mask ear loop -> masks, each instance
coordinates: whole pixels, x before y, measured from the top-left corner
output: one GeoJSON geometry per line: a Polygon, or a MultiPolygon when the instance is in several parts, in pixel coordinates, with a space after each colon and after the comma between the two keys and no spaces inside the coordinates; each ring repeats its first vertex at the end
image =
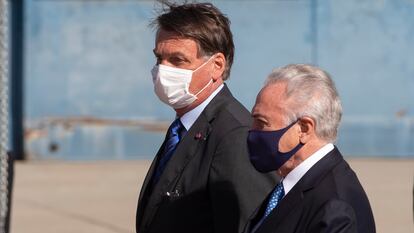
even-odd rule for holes
{"type": "MultiPolygon", "coordinates": [[[[299,122],[301,118],[298,118],[287,126],[285,128],[281,129],[282,133],[283,136],[290,128],[291,128],[297,123],[299,122]]],[[[290,151],[286,152],[282,152],[278,151],[280,154],[284,154],[291,153],[289,152],[295,151],[295,153],[304,145],[299,139],[299,144],[294,148],[290,151]],[[298,147],[300,148],[297,148],[298,147]]]]}
{"type": "Polygon", "coordinates": [[[214,56],[213,54],[210,58],[197,68],[191,72],[195,73],[193,72],[195,72],[208,63],[214,56]]]}
{"type": "MultiPolygon", "coordinates": [[[[210,81],[199,91],[195,94],[193,95],[196,96],[197,96],[207,88],[213,81],[212,77],[211,79],[210,77],[210,81]]],[[[214,55],[212,55],[208,60],[192,72],[194,73],[195,72],[206,64],[214,57],[216,56],[214,55]]]]}
{"type": "Polygon", "coordinates": [[[211,80],[199,91],[194,95],[197,96],[203,91],[212,83],[213,79],[209,79],[211,80]]]}

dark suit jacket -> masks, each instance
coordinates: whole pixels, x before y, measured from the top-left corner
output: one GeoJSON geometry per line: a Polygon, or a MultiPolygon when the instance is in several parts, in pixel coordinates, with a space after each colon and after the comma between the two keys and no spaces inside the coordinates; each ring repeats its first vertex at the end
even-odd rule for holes
{"type": "MultiPolygon", "coordinates": [[[[373,216],[368,199],[356,175],[344,159],[336,147],[319,161],[305,174],[262,223],[257,229],[255,233],[320,233],[344,232],[375,233],[375,225],[373,216]]],[[[250,231],[263,215],[264,208],[268,204],[266,199],[261,206],[256,212],[254,217],[252,217],[245,229],[246,233],[250,231]]]]}
{"type": "Polygon", "coordinates": [[[178,145],[173,155],[155,186],[151,188],[151,178],[154,173],[157,160],[164,146],[162,145],[149,171],[142,187],[138,203],[136,222],[136,230],[140,233],[186,233],[221,232],[226,233],[241,232],[249,217],[276,183],[275,176],[259,174],[250,163],[248,156],[246,140],[251,121],[249,113],[232,95],[225,85],[222,90],[213,98],[178,145]]]}

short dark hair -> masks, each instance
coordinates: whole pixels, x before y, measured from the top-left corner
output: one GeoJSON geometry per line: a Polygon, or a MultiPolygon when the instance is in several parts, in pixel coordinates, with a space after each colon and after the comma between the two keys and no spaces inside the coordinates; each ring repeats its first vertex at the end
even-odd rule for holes
{"type": "Polygon", "coordinates": [[[172,31],[185,38],[191,38],[197,42],[199,50],[201,56],[212,55],[219,52],[223,53],[226,59],[226,66],[222,76],[223,80],[225,80],[229,77],[234,55],[234,48],[233,37],[230,28],[230,21],[220,10],[210,3],[185,3],[180,5],[166,1],[159,1],[167,8],[163,8],[163,12],[150,24],[158,30],[172,31]]]}

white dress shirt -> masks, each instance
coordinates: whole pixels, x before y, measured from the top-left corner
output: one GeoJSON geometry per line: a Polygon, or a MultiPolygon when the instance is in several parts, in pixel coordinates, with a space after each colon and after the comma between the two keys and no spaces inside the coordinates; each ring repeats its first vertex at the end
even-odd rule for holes
{"type": "Polygon", "coordinates": [[[283,185],[285,193],[285,196],[294,186],[306,173],[309,169],[313,166],[321,159],[331,151],[334,149],[334,145],[332,143],[328,143],[306,159],[290,172],[287,175],[283,180],[283,185]]]}
{"type": "Polygon", "coordinates": [[[196,107],[183,115],[180,119],[181,122],[184,126],[187,131],[188,131],[200,115],[205,108],[211,101],[219,92],[224,86],[224,84],[221,84],[209,97],[196,107]]]}

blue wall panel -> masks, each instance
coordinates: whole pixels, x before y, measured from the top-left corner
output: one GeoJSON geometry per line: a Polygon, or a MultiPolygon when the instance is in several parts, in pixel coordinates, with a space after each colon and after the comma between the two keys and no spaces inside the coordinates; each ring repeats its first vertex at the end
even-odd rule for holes
{"type": "MultiPolygon", "coordinates": [[[[163,131],[174,116],[174,112],[159,102],[153,92],[150,71],[155,61],[152,51],[154,44],[154,31],[148,27],[149,20],[156,16],[153,1],[115,1],[27,0],[25,72],[27,149],[30,156],[41,158],[85,159],[109,159],[152,158],[163,139],[163,131]]],[[[345,111],[338,142],[339,147],[348,155],[365,156],[414,156],[414,56],[414,48],[411,44],[414,38],[414,3],[408,0],[362,1],[345,1],[299,0],[295,1],[212,1],[231,19],[236,49],[235,59],[231,77],[228,83],[236,97],[249,108],[253,106],[257,92],[272,69],[290,63],[316,63],[331,73],[336,83],[343,101],[345,111]]]]}
{"type": "Polygon", "coordinates": [[[320,1],[317,10],[318,20],[319,58],[318,56],[319,65],[329,71],[335,80],[342,99],[345,113],[338,142],[344,149],[347,154],[362,155],[391,155],[414,156],[414,118],[414,48],[413,44],[414,38],[414,14],[412,14],[414,7],[414,1],[364,1],[352,0],[350,1],[320,1]]]}

